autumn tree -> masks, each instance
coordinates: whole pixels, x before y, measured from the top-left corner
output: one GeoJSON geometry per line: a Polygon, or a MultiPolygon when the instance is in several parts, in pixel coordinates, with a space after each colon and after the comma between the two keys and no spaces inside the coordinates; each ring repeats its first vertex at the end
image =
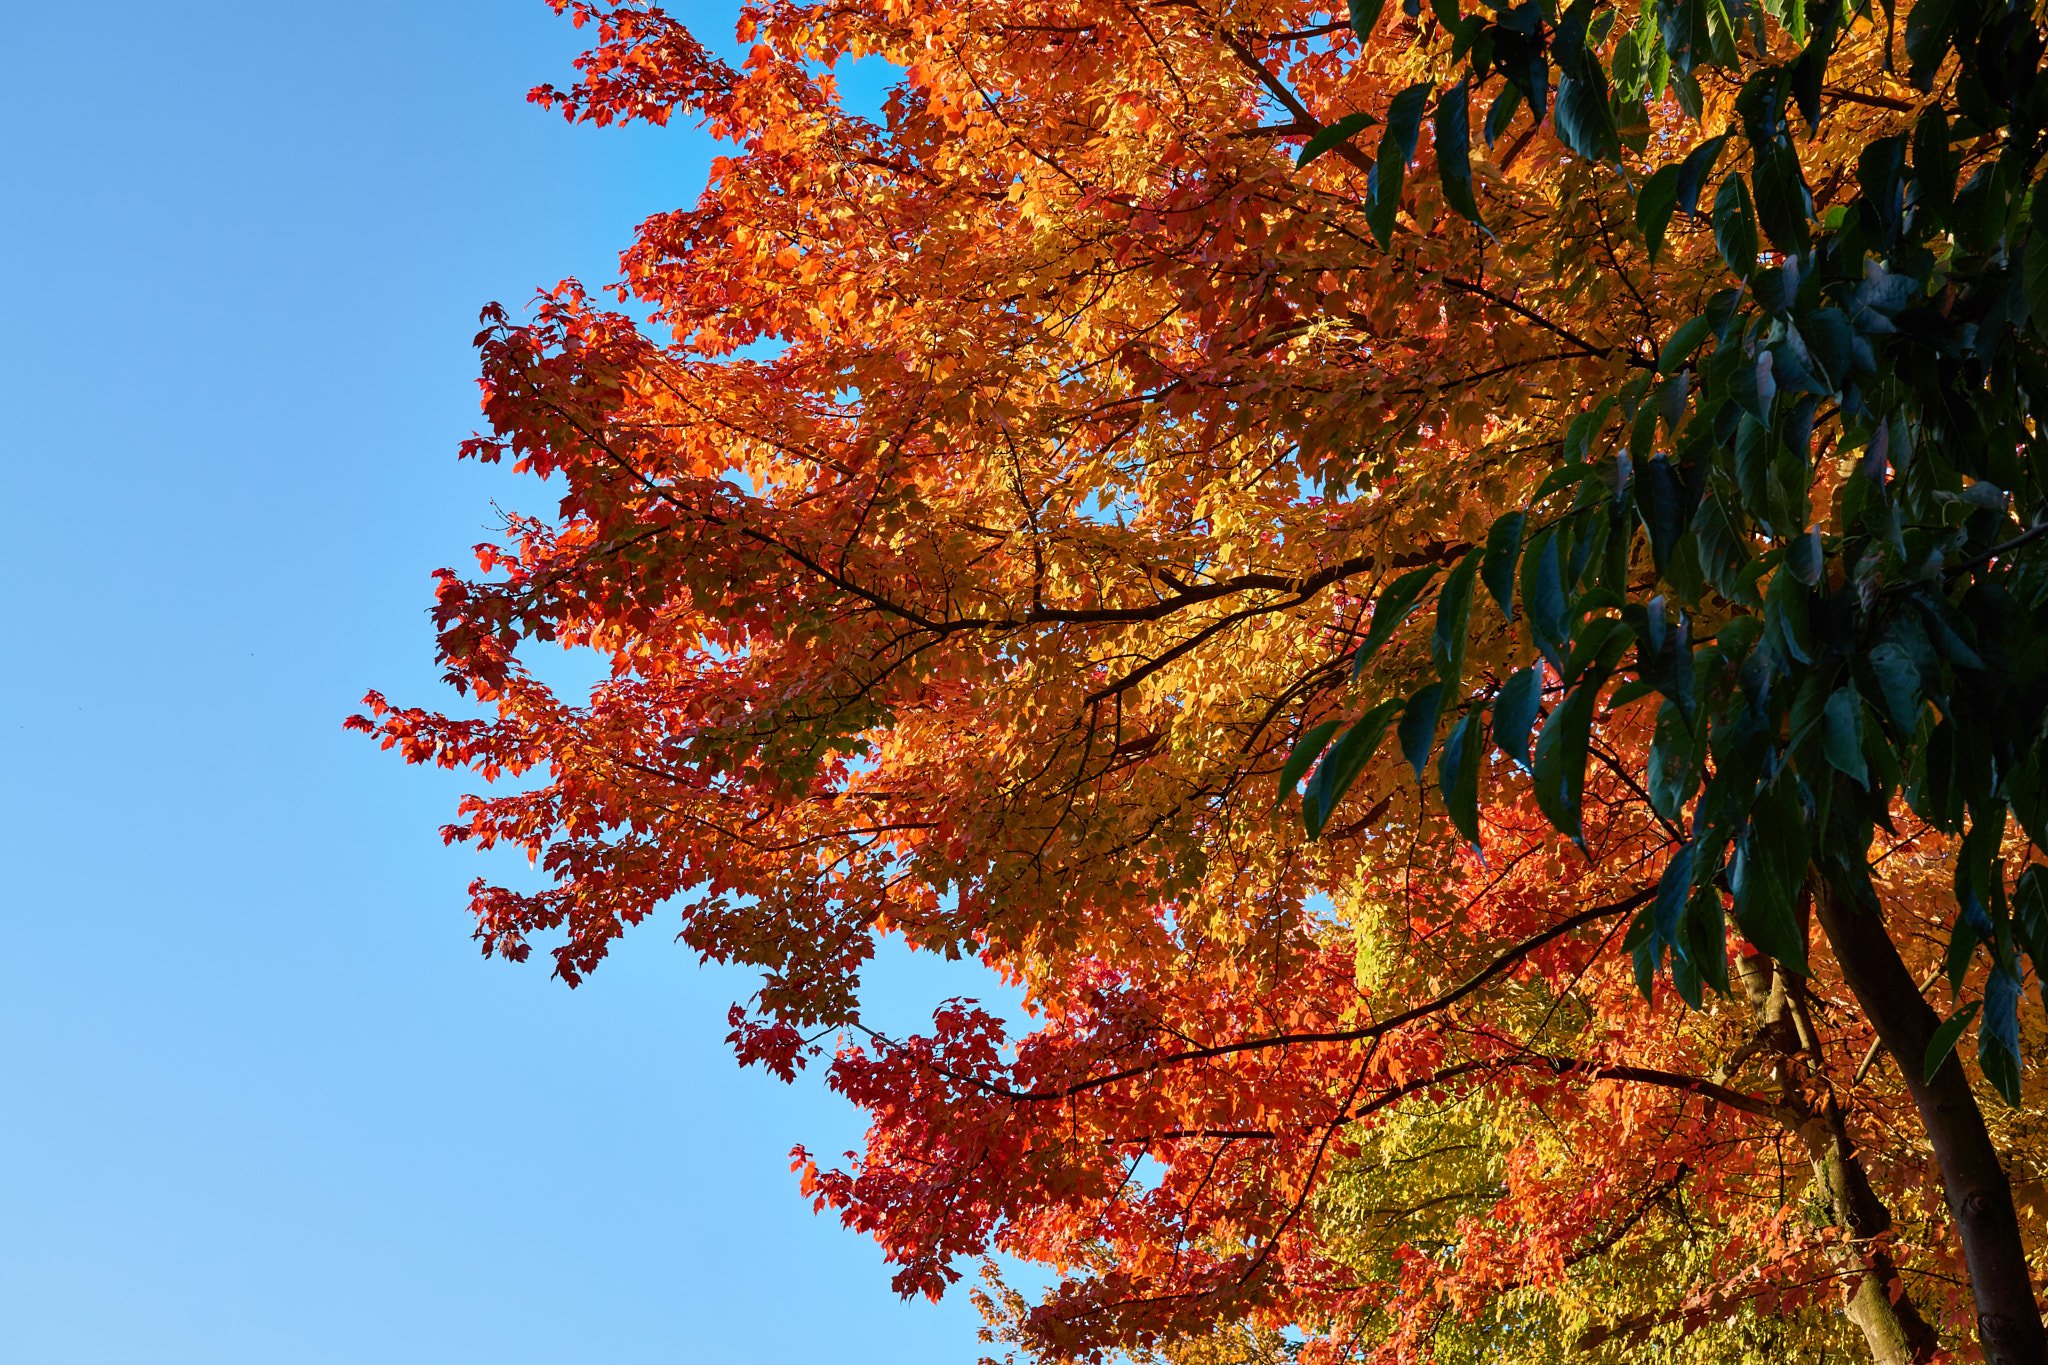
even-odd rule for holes
{"type": "Polygon", "coordinates": [[[844,1169],[798,1157],[807,1190],[884,1246],[903,1292],[938,1292],[991,1247],[1052,1265],[1062,1282],[1036,1307],[990,1290],[990,1314],[1036,1353],[1279,1351],[1314,1360],[1625,1353],[1650,1340],[1709,1359],[1825,1354],[1852,1336],[1877,1360],[2043,1359],[2041,1322],[2010,1178],[2035,1191],[2048,1155],[2019,1101],[2041,1019],[2022,991],[2048,935],[2042,902],[2043,486],[2034,463],[2044,264],[2030,227],[2043,117],[2037,13],[1930,0],[1902,12],[1668,0],[1632,14],[1579,3],[1480,10],[1044,0],[987,11],[916,3],[749,6],[735,70],[654,6],[558,3],[598,35],[574,87],[533,96],[578,120],[694,118],[734,144],[697,206],[643,223],[615,287],[649,314],[646,328],[564,283],[521,322],[494,307],[480,336],[489,427],[464,452],[560,481],[555,514],[511,517],[472,578],[443,569],[435,613],[450,680],[484,707],[466,718],[385,703],[353,721],[408,757],[517,782],[468,799],[449,838],[524,848],[553,878],[543,891],[472,888],[484,950],[520,961],[541,943],[573,986],[627,928],[672,903],[695,950],[764,972],[729,1041],[787,1078],[835,1037],[830,1082],[874,1116],[866,1150],[844,1169]],[[880,1038],[861,1025],[858,975],[878,933],[989,964],[1025,990],[1034,1029],[1016,1040],[973,1002],[948,1002],[924,1037],[880,1038]],[[582,702],[556,696],[520,663],[531,641],[601,650],[612,674],[582,702]],[[902,68],[877,124],[840,107],[829,69],[871,55],[902,68]],[[1974,1018],[1977,1080],[1954,1048],[1974,1018]]]}

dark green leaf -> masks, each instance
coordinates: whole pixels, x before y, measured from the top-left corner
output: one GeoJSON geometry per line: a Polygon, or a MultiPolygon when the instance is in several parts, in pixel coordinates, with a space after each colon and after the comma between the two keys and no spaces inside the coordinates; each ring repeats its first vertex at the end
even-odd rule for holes
{"type": "Polygon", "coordinates": [[[1685,491],[1678,473],[1661,454],[1642,464],[1638,479],[1637,506],[1650,538],[1654,562],[1660,573],[1668,562],[1689,520],[1689,510],[1685,505],[1685,491]]]}
{"type": "Polygon", "coordinates": [[[1659,936],[1668,943],[1680,944],[1681,921],[1692,892],[1695,849],[1693,842],[1683,844],[1674,852],[1660,876],[1654,907],[1654,919],[1659,936]]]}
{"type": "Polygon", "coordinates": [[[1715,198],[1711,216],[1716,245],[1722,257],[1732,271],[1740,277],[1747,278],[1756,272],[1759,264],[1757,227],[1746,184],[1738,171],[1725,178],[1715,198]]]}
{"type": "Polygon", "coordinates": [[[1986,1076],[2010,1106],[2018,1107],[2020,1100],[2020,1048],[2017,1008],[2021,987],[2020,979],[2002,965],[1994,968],[1986,981],[1983,1010],[1979,1030],[1979,1063],[1986,1076]]]}
{"type": "Polygon", "coordinates": [[[1823,751],[1829,764],[1865,788],[1869,787],[1869,777],[1863,754],[1862,700],[1852,687],[1843,687],[1834,692],[1827,701],[1823,723],[1823,751]]]}
{"type": "Polygon", "coordinates": [[[1846,388],[1852,373],[1855,333],[1846,315],[1838,309],[1830,307],[1815,310],[1798,319],[1797,327],[1812,360],[1827,372],[1825,376],[1834,391],[1846,388]]]}
{"type": "Polygon", "coordinates": [[[1637,196],[1635,213],[1637,226],[1647,243],[1652,263],[1660,252],[1669,222],[1676,208],[1678,179],[1681,171],[1677,163],[1672,163],[1659,168],[1644,184],[1637,196]]]}
{"type": "Polygon", "coordinates": [[[1400,705],[1399,700],[1391,699],[1374,707],[1356,722],[1331,749],[1310,780],[1304,792],[1303,817],[1309,839],[1317,839],[1340,801],[1376,751],[1400,705]]]}
{"type": "Polygon", "coordinates": [[[1425,588],[1438,571],[1436,565],[1427,565],[1404,574],[1392,582],[1376,599],[1371,626],[1354,659],[1353,674],[1354,680],[1400,624],[1409,615],[1425,588]]]}
{"type": "Polygon", "coordinates": [[[1476,706],[1463,717],[1446,738],[1439,764],[1439,787],[1442,798],[1456,828],[1475,847],[1480,844],[1477,805],[1478,777],[1486,747],[1484,736],[1484,714],[1476,706]]]}
{"type": "Polygon", "coordinates": [[[1592,715],[1606,674],[1596,670],[1589,673],[1548,718],[1538,738],[1533,763],[1535,795],[1540,809],[1553,826],[1584,847],[1582,801],[1592,715]]]}
{"type": "Polygon", "coordinates": [[[1729,989],[1727,966],[1726,919],[1720,892],[1710,883],[1696,889],[1689,904],[1685,920],[1685,945],[1687,956],[1703,982],[1718,992],[1727,993],[1729,989]]]}
{"type": "Polygon", "coordinates": [[[1658,0],[1656,11],[1663,45],[1676,72],[1689,75],[1699,60],[1709,55],[1711,43],[1707,30],[1706,0],[1658,0]]]}
{"type": "MultiPolygon", "coordinates": [[[[2023,291],[2028,307],[2031,325],[2037,336],[2048,336],[2048,232],[2044,232],[2044,221],[2037,217],[2029,234],[2023,264],[2023,291]]],[[[2036,212],[2048,215],[2048,195],[2044,195],[2042,186],[2037,185],[2035,191],[2036,212]]]]}
{"type": "Polygon", "coordinates": [[[1404,756],[1414,770],[1418,785],[1422,782],[1424,769],[1433,744],[1445,690],[1441,683],[1432,683],[1415,692],[1408,700],[1399,720],[1397,734],[1404,756]]]}
{"type": "Polygon", "coordinates": [[[1712,320],[1704,316],[1695,316],[1680,325],[1665,342],[1658,355],[1658,372],[1667,375],[1672,374],[1713,332],[1712,320]]]}
{"type": "Polygon", "coordinates": [[[1353,30],[1362,42],[1370,38],[1386,0],[1349,0],[1349,16],[1353,30]]]}
{"type": "Polygon", "coordinates": [[[1778,140],[1757,151],[1753,165],[1756,193],[1755,213],[1759,223],[1774,248],[1787,255],[1803,255],[1810,247],[1808,223],[1810,199],[1796,155],[1788,141],[1778,140]]]}
{"type": "Polygon", "coordinates": [[[1866,656],[1881,689],[1886,710],[1901,735],[1911,736],[1917,725],[1920,707],[1920,670],[1908,651],[1899,643],[1887,641],[1874,647],[1866,656]]]}
{"type": "Polygon", "coordinates": [[[1282,769],[1276,800],[1283,800],[1292,795],[1298,782],[1327,745],[1331,736],[1342,722],[1331,720],[1319,724],[1305,733],[1292,750],[1282,769]]]}
{"type": "Polygon", "coordinates": [[[1440,678],[1453,696],[1457,694],[1466,650],[1473,585],[1483,552],[1475,547],[1451,571],[1439,596],[1436,622],[1431,641],[1432,658],[1438,669],[1440,678]]]}
{"type": "Polygon", "coordinates": [[[1517,511],[1499,517],[1490,528],[1480,574],[1481,579],[1500,607],[1505,618],[1513,620],[1513,589],[1516,560],[1519,554],[1526,517],[1524,512],[1517,511]]]}
{"type": "Polygon", "coordinates": [[[1839,27],[1840,11],[1835,5],[1822,4],[1817,26],[1801,54],[1792,64],[1790,74],[1791,92],[1811,133],[1816,131],[1821,114],[1820,100],[1826,66],[1833,51],[1839,27]]]}
{"type": "Polygon", "coordinates": [[[1469,82],[1463,79],[1439,96],[1433,128],[1433,141],[1446,202],[1469,221],[1483,226],[1472,188],[1469,145],[1470,139],[1469,82]]]}
{"type": "Polygon", "coordinates": [[[1760,788],[1729,871],[1737,922],[1752,945],[1800,976],[1807,974],[1804,937],[1796,912],[1798,893],[1804,881],[1809,854],[1804,814],[1788,779],[1760,788]]]}
{"type": "Polygon", "coordinates": [[[1924,93],[1932,90],[1935,73],[1948,46],[1954,23],[1954,0],[1918,0],[1909,11],[1905,28],[1904,43],[1910,62],[1910,78],[1913,84],[1924,93]]]}
{"type": "Polygon", "coordinates": [[[1505,755],[1525,770],[1530,770],[1529,737],[1539,710],[1542,690],[1541,666],[1531,665],[1515,672],[1502,687],[1494,708],[1494,739],[1505,755]]]}
{"type": "Polygon", "coordinates": [[[1408,87],[1394,97],[1389,108],[1386,130],[1380,141],[1374,166],[1368,180],[1367,223],[1382,247],[1390,245],[1394,220],[1404,184],[1407,165],[1413,159],[1423,114],[1433,82],[1423,82],[1408,87]]]}
{"type": "Polygon", "coordinates": [[[1948,1059],[1961,1035],[1979,1008],[1979,1002],[1972,1001],[1938,1027],[1928,1043],[1923,1070],[1925,1083],[1932,1086],[1943,1065],[1948,1059]]]}
{"type": "Polygon", "coordinates": [[[1952,152],[1948,125],[1940,103],[1933,103],[1924,108],[1915,126],[1912,139],[1912,165],[1921,205],[1936,216],[1937,221],[1946,216],[1954,200],[1958,164],[1952,152]]]}
{"type": "Polygon", "coordinates": [[[1356,111],[1324,126],[1308,139],[1297,158],[1297,168],[1305,166],[1325,153],[1348,141],[1358,133],[1380,121],[1365,111],[1356,111]]]}
{"type": "Polygon", "coordinates": [[[1659,709],[1648,768],[1649,795],[1653,807],[1665,820],[1677,821],[1697,788],[1703,747],[1699,725],[1687,719],[1682,709],[1674,701],[1666,700],[1659,709]]]}
{"type": "Polygon", "coordinates": [[[1675,186],[1675,206],[1689,215],[1697,213],[1698,199],[1705,182],[1729,136],[1724,133],[1702,143],[1686,156],[1680,167],[1675,186]]]}
{"type": "Polygon", "coordinates": [[[1522,588],[1525,612],[1536,639],[1554,649],[1563,646],[1569,626],[1557,538],[1555,532],[1545,532],[1525,556],[1522,588]]]}
{"type": "Polygon", "coordinates": [[[1523,98],[1520,87],[1511,80],[1503,86],[1489,108],[1482,130],[1482,134],[1490,150],[1509,125],[1523,98]]]}
{"type": "Polygon", "coordinates": [[[1798,580],[1810,587],[1818,584],[1825,569],[1824,545],[1817,524],[1803,534],[1791,539],[1786,546],[1785,564],[1798,580]]]}

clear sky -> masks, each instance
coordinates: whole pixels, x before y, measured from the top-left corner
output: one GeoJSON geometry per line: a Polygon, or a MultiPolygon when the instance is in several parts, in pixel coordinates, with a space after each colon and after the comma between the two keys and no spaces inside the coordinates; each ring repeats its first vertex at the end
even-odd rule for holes
{"type": "MultiPolygon", "coordinates": [[[[0,59],[0,234],[9,266],[0,355],[6,638],[0,698],[0,1358],[15,1363],[265,1362],[971,1362],[980,1350],[964,1293],[937,1307],[894,1299],[878,1251],[799,1199],[785,1153],[853,1146],[858,1125],[822,1087],[738,1072],[721,1046],[725,1005],[753,988],[744,975],[707,971],[651,924],[580,990],[475,954],[462,907],[480,855],[442,849],[436,834],[463,782],[406,768],[339,724],[369,686],[412,703],[441,699],[426,616],[432,568],[466,562],[494,500],[544,510],[549,500],[453,455],[477,419],[470,340],[483,302],[518,304],[565,275],[605,281],[638,219],[695,200],[712,148],[695,130],[576,130],[522,101],[535,82],[565,83],[580,36],[537,0],[113,0],[97,5],[11,4],[0,59]]],[[[876,1022],[899,1029],[983,981],[891,959],[876,1022]]],[[[731,39],[729,5],[673,5],[706,38],[731,39]]]]}

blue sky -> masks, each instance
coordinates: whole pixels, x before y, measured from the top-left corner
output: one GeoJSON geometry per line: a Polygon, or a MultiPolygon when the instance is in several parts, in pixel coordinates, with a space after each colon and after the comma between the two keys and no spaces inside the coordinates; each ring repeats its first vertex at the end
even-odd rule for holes
{"type": "MultiPolygon", "coordinates": [[[[510,476],[453,459],[476,418],[472,337],[478,307],[572,275],[602,282],[640,217],[694,200],[713,149],[695,130],[574,130],[522,101],[532,83],[566,81],[579,36],[537,0],[113,3],[11,7],[0,88],[8,298],[0,344],[8,644],[0,674],[0,921],[8,964],[0,999],[0,1341],[18,1362],[309,1362],[972,1361],[978,1320],[962,1294],[937,1307],[894,1299],[878,1251],[800,1201],[784,1155],[795,1142],[829,1153],[858,1139],[851,1111],[821,1090],[737,1071],[720,1045],[726,1003],[752,990],[744,975],[700,969],[659,925],[640,933],[581,991],[475,955],[462,906],[480,856],[438,843],[461,779],[406,769],[339,725],[369,686],[406,701],[436,700],[426,576],[480,539],[492,505],[547,506],[510,476]]],[[[942,996],[986,988],[966,970],[888,959],[876,1022],[909,1028],[942,996]]],[[[730,41],[729,6],[675,6],[702,35],[730,41]]]]}

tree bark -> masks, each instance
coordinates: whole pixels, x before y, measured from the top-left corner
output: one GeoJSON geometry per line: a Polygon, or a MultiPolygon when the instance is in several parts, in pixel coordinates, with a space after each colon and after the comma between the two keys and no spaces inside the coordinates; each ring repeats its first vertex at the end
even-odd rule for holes
{"type": "Polygon", "coordinates": [[[1804,1144],[1817,1183],[1827,1197],[1833,1220],[1847,1237],[1840,1264],[1852,1280],[1845,1313],[1863,1334],[1875,1365],[1925,1365],[1939,1352],[1940,1340],[1903,1285],[1883,1236],[1893,1228],[1892,1215],[1869,1181],[1849,1132],[1845,1115],[1821,1067],[1820,1041],[1805,1008],[1800,984],[1782,968],[1759,957],[1738,959],[1739,977],[1756,1019],[1757,1035],[1745,1049],[1767,1047],[1773,1051],[1784,1111],[1783,1122],[1804,1144]],[[1806,1095],[1809,1080],[1819,1084],[1818,1103],[1806,1095]]]}
{"type": "Polygon", "coordinates": [[[1991,1365],[2048,1365],[2048,1338],[2031,1282],[2010,1183],[1959,1059],[1950,1054],[1930,1084],[1925,1078],[1923,1059],[1940,1020],[1921,994],[1882,922],[1844,902],[1822,881],[1815,898],[1821,926],[1854,996],[1898,1066],[1932,1145],[1944,1181],[1946,1197],[1966,1259],[1977,1313],[1980,1342],[1991,1365]]]}

